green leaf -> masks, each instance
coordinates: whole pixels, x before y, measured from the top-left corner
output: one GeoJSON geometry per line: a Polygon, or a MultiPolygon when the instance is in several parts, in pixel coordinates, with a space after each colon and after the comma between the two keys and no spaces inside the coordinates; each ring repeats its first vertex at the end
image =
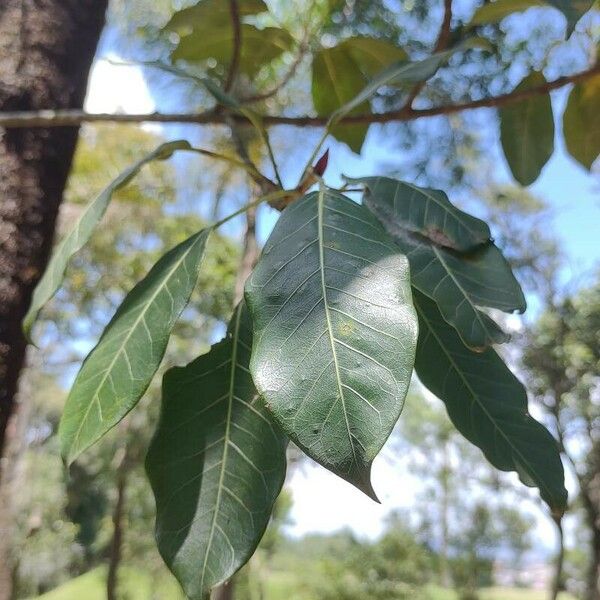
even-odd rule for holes
{"type": "Polygon", "coordinates": [[[263,254],[246,286],[246,297],[253,320],[255,335],[251,365],[255,383],[273,416],[295,443],[320,464],[353,484],[372,498],[376,498],[370,482],[371,463],[390,434],[401,411],[411,375],[417,331],[415,314],[412,305],[407,261],[368,210],[330,189],[307,195],[284,210],[266,245],[263,254]]]}
{"type": "Polygon", "coordinates": [[[506,342],[509,338],[491,318],[479,310],[477,306],[501,309],[506,312],[525,311],[526,303],[522,291],[509,266],[499,250],[489,239],[489,229],[485,223],[455,208],[441,191],[422,188],[387,178],[364,178],[356,181],[363,181],[369,186],[363,202],[379,220],[409,260],[413,286],[437,302],[446,321],[456,328],[467,346],[480,350],[492,344],[506,342]],[[445,242],[451,241],[465,249],[474,248],[467,254],[439,246],[439,239],[445,242]],[[435,236],[423,237],[435,230],[435,236]]]}
{"type": "MultiPolygon", "coordinates": [[[[517,103],[505,106],[499,110],[500,122],[501,143],[512,174],[518,182],[525,186],[529,185],[535,181],[554,151],[554,122],[551,102],[549,94],[542,94],[529,97],[517,103]]],[[[520,91],[545,84],[546,80],[541,73],[533,72],[522,80],[514,91],[520,91]]]]}
{"type": "Polygon", "coordinates": [[[375,203],[382,203],[382,209],[392,214],[395,223],[410,231],[421,234],[437,244],[465,252],[489,241],[491,233],[488,226],[485,222],[462,211],[453,205],[443,191],[421,187],[402,181],[386,177],[368,177],[352,178],[344,177],[347,182],[366,185],[365,198],[372,198],[375,203]]]}
{"type": "MultiPolygon", "coordinates": [[[[365,85],[365,79],[352,55],[341,46],[319,50],[313,57],[312,70],[312,93],[313,103],[318,114],[322,116],[329,116],[339,108],[358,94],[365,85]]],[[[345,124],[331,129],[332,136],[345,143],[356,153],[360,153],[369,125],[365,124],[345,124]]],[[[367,101],[355,107],[355,113],[370,113],[370,107],[367,101]]]]}
{"type": "Polygon", "coordinates": [[[433,301],[415,291],[414,300],[419,318],[419,336],[415,366],[418,377],[425,386],[445,403],[450,418],[461,434],[481,449],[490,463],[500,470],[517,472],[525,484],[538,486],[542,497],[556,516],[562,515],[566,507],[567,492],[564,486],[564,473],[557,445],[551,434],[528,413],[526,390],[492,348],[482,353],[474,353],[464,346],[454,330],[445,322],[433,301]]]}
{"type": "MultiPolygon", "coordinates": [[[[293,39],[289,33],[283,29],[271,27],[260,29],[248,24],[241,24],[241,38],[242,42],[239,65],[241,72],[253,77],[264,65],[269,63],[292,47],[293,39]]],[[[182,37],[179,43],[171,55],[172,60],[183,60],[193,63],[203,62],[209,59],[214,59],[219,65],[228,65],[232,59],[234,43],[234,32],[232,27],[230,25],[220,28],[213,28],[208,26],[196,27],[191,34],[182,37]]]]}
{"type": "Polygon", "coordinates": [[[145,277],[129,293],[105,329],[99,342],[86,358],[69,394],[59,429],[62,455],[68,464],[114,426],[135,406],[146,390],[163,357],[173,326],[186,305],[197,280],[199,268],[210,229],[205,229],[187,239],[162,256],[145,277]]]}
{"type": "MultiPolygon", "coordinates": [[[[312,94],[314,106],[320,116],[329,116],[362,90],[370,78],[392,63],[407,59],[406,53],[400,48],[386,41],[362,36],[355,36],[344,40],[334,47],[321,50],[314,55],[312,70],[312,94]]],[[[368,124],[346,124],[342,126],[332,128],[331,133],[339,140],[348,144],[354,152],[360,153],[368,128],[368,124]]],[[[366,114],[370,112],[370,105],[365,102],[352,111],[358,114],[366,114]]]]}
{"type": "Polygon", "coordinates": [[[590,171],[592,166],[600,154],[600,74],[574,86],[569,96],[566,109],[563,116],[563,130],[566,146],[569,154],[590,171]]]}
{"type": "Polygon", "coordinates": [[[252,340],[251,327],[245,308],[240,305],[236,310],[226,338],[212,347],[209,353],[198,358],[185,367],[170,369],[164,376],[161,420],[147,456],[146,467],[157,502],[156,535],[160,553],[181,584],[189,599],[204,599],[212,588],[230,578],[253,554],[267,526],[275,500],[283,484],[286,466],[286,438],[273,424],[255,388],[248,370],[252,340]]]}
{"type": "MultiPolygon", "coordinates": [[[[175,12],[170,20],[164,28],[165,30],[174,31],[181,35],[186,35],[192,32],[195,27],[219,29],[221,27],[226,27],[231,25],[231,15],[229,3],[222,0],[201,0],[194,5],[179,11],[175,12]]],[[[263,0],[242,0],[238,2],[238,12],[241,18],[269,11],[263,0]]]]}
{"type": "Polygon", "coordinates": [[[40,281],[34,291],[31,304],[23,322],[24,334],[29,338],[32,327],[41,309],[56,293],[61,286],[68,263],[71,257],[85,245],[105,213],[114,193],[121,188],[127,185],[139,172],[144,165],[154,160],[164,160],[170,158],[176,150],[193,150],[187,141],[180,140],[162,144],[139,161],[125,170],[106,187],[85,209],[75,225],[57,246],[40,281]]]}
{"type": "Polygon", "coordinates": [[[544,7],[549,5],[542,0],[497,0],[484,5],[477,9],[469,24],[472,26],[485,24],[496,23],[500,21],[511,14],[524,11],[532,7],[544,7]]]}

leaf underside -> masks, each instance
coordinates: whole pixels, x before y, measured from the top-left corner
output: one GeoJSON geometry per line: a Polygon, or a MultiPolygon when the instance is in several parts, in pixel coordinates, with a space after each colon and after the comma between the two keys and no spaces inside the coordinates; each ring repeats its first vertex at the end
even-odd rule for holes
{"type": "Polygon", "coordinates": [[[156,536],[160,553],[191,599],[207,598],[211,589],[230,578],[252,555],[264,532],[285,477],[285,436],[275,427],[254,386],[248,369],[252,339],[251,327],[245,307],[240,305],[236,310],[226,339],[213,346],[208,354],[201,356],[185,367],[170,369],[164,376],[161,419],[147,456],[146,466],[157,504],[156,536]]]}
{"type": "Polygon", "coordinates": [[[84,246],[90,238],[106,211],[114,193],[129,183],[139,172],[144,165],[154,160],[164,160],[170,158],[176,150],[190,150],[192,146],[186,141],[180,140],[162,144],[133,165],[126,169],[120,174],[86,207],[75,225],[57,246],[41,279],[35,289],[29,309],[23,321],[23,327],[25,334],[29,337],[31,329],[41,309],[56,293],[62,284],[65,272],[70,258],[84,246]]]}
{"type": "Polygon", "coordinates": [[[556,516],[561,516],[566,507],[567,493],[564,484],[564,473],[557,445],[551,434],[528,413],[525,389],[492,348],[482,353],[475,353],[466,348],[452,327],[445,322],[435,303],[414,289],[414,300],[418,315],[420,332],[415,363],[415,369],[420,380],[428,389],[445,403],[449,415],[456,428],[470,441],[481,449],[490,463],[500,470],[517,472],[525,484],[538,487],[542,498],[556,516]]]}
{"type": "Polygon", "coordinates": [[[135,406],[146,390],[163,357],[172,328],[186,305],[197,280],[199,267],[210,230],[202,230],[166,253],[128,294],[104,331],[98,343],[85,360],[70,391],[59,427],[62,454],[67,463],[71,463],[83,451],[94,443],[115,425],[135,406]]]}
{"type": "MultiPolygon", "coordinates": [[[[538,94],[511,105],[503,107],[499,110],[501,139],[502,147],[511,171],[516,180],[521,184],[525,186],[529,185],[537,179],[541,171],[552,155],[554,148],[554,122],[551,102],[549,94],[538,94]]],[[[522,80],[515,90],[517,92],[542,85],[547,82],[542,73],[533,72],[522,80]]]]}
{"type": "Polygon", "coordinates": [[[585,81],[576,84],[571,91],[563,117],[563,130],[566,146],[570,155],[589,171],[600,154],[600,74],[585,81]]]}
{"type": "Polygon", "coordinates": [[[400,414],[410,379],[417,333],[416,320],[412,305],[407,261],[368,210],[334,191],[322,190],[297,201],[283,212],[246,287],[246,297],[252,316],[255,334],[251,368],[257,386],[273,416],[292,440],[317,462],[353,484],[372,498],[376,498],[370,482],[371,463],[389,435],[400,414]]]}

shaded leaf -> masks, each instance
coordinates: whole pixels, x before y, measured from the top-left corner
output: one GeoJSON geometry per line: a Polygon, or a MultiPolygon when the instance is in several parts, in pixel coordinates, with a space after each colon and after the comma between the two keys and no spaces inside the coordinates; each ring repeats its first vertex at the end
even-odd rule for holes
{"type": "Polygon", "coordinates": [[[344,179],[351,183],[363,183],[366,187],[365,197],[372,197],[375,202],[382,202],[386,211],[392,212],[395,223],[410,231],[416,232],[428,238],[434,243],[462,251],[469,250],[490,240],[490,230],[485,222],[462,211],[450,202],[444,191],[420,187],[410,183],[386,177],[371,177],[349,178],[344,179]]]}
{"type": "Polygon", "coordinates": [[[566,146],[569,154],[590,171],[594,162],[600,154],[600,74],[574,86],[570,94],[563,117],[563,130],[566,146]]]}
{"type": "Polygon", "coordinates": [[[186,305],[197,280],[199,268],[210,229],[205,229],[190,237],[162,256],[145,277],[128,294],[105,329],[99,342],[86,358],[76,378],[68,397],[59,428],[62,455],[67,463],[71,463],[83,451],[94,443],[115,425],[135,406],[146,390],[163,357],[173,326],[186,305]]]}
{"type": "Polygon", "coordinates": [[[391,432],[401,411],[411,375],[417,331],[410,293],[408,263],[368,210],[330,189],[306,195],[284,210],[266,245],[262,256],[246,287],[246,297],[253,320],[255,336],[251,368],[257,387],[274,417],[288,435],[313,459],[375,498],[370,479],[371,463],[391,432]]]}
{"type": "MultiPolygon", "coordinates": [[[[213,59],[220,65],[228,65],[232,59],[234,43],[234,31],[230,24],[219,28],[214,28],[207,25],[195,28],[190,34],[183,37],[171,55],[172,60],[182,60],[195,63],[213,59]]],[[[259,29],[252,25],[241,24],[241,49],[239,67],[241,71],[250,76],[255,75],[262,66],[271,62],[283,53],[291,48],[293,41],[292,37],[286,30],[273,27],[259,29]]]]}
{"type": "Polygon", "coordinates": [[[343,40],[336,47],[345,50],[353,59],[357,65],[361,73],[367,78],[373,77],[383,69],[391,64],[402,60],[407,61],[408,57],[405,51],[401,48],[387,41],[363,36],[355,36],[343,40]]]}
{"type": "Polygon", "coordinates": [[[485,4],[477,9],[469,24],[472,25],[478,25],[496,23],[500,21],[511,14],[524,11],[532,7],[543,7],[548,5],[542,0],[497,0],[493,2],[485,4]]]}
{"type": "Polygon", "coordinates": [[[482,353],[474,353],[464,346],[454,329],[445,322],[433,301],[414,290],[414,300],[418,315],[420,332],[416,356],[415,366],[418,377],[427,388],[444,402],[451,420],[462,435],[481,449],[491,464],[500,470],[517,472],[524,483],[538,487],[542,498],[556,516],[562,515],[566,507],[567,492],[564,486],[564,473],[556,441],[549,432],[528,413],[526,390],[492,348],[482,353]]]}
{"type": "Polygon", "coordinates": [[[161,419],[147,456],[146,467],[156,499],[156,536],[160,553],[181,584],[188,598],[206,599],[213,587],[227,580],[251,557],[263,534],[285,477],[285,437],[273,424],[255,388],[248,370],[252,340],[251,324],[244,306],[240,305],[236,310],[226,338],[212,347],[209,353],[199,357],[185,367],[171,369],[164,375],[161,419]]]}
{"type": "MultiPolygon", "coordinates": [[[[501,141],[504,152],[511,171],[516,180],[523,185],[527,186],[535,181],[554,151],[554,124],[551,101],[549,94],[538,94],[499,109],[501,141]]],[[[542,85],[547,81],[541,73],[533,72],[523,79],[514,91],[519,91],[542,85]]]]}
{"type": "MultiPolygon", "coordinates": [[[[200,0],[197,4],[183,9],[174,13],[164,29],[170,31],[174,31],[180,35],[186,35],[192,32],[195,27],[216,29],[231,26],[231,11],[229,3],[222,0],[200,0]]],[[[238,0],[238,13],[241,18],[269,11],[263,0],[238,0]]]]}
{"type": "Polygon", "coordinates": [[[496,246],[490,241],[477,246],[467,254],[446,248],[421,235],[416,235],[414,231],[430,232],[440,226],[444,241],[460,241],[464,248],[485,236],[489,240],[489,230],[486,224],[455,208],[442,192],[421,188],[390,179],[375,178],[368,183],[369,187],[363,202],[379,220],[409,260],[412,285],[437,302],[446,321],[456,328],[466,345],[475,349],[482,349],[492,344],[506,342],[509,338],[490,317],[477,308],[482,307],[496,308],[508,312],[525,311],[526,303],[522,291],[508,264],[496,246]],[[436,205],[435,200],[444,200],[436,205]]]}
{"type": "Polygon", "coordinates": [[[114,193],[121,188],[127,185],[139,172],[144,165],[154,160],[164,160],[170,158],[176,150],[193,150],[187,141],[180,140],[162,144],[153,151],[125,170],[120,174],[86,207],[75,225],[56,247],[45,271],[34,291],[29,309],[23,321],[23,327],[25,334],[29,337],[31,329],[41,309],[56,293],[62,284],[67,266],[71,257],[87,243],[105,213],[114,193]]]}

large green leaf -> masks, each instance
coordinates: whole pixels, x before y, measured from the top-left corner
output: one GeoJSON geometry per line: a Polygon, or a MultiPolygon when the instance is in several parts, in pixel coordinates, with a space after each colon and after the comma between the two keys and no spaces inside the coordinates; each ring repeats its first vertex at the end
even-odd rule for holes
{"type": "Polygon", "coordinates": [[[99,342],[86,358],[76,378],[67,400],[60,424],[59,432],[63,457],[69,464],[84,450],[95,442],[115,425],[134,407],[146,390],[163,357],[173,326],[186,305],[197,280],[199,268],[210,229],[206,229],[195,234],[166,253],[128,294],[105,329],[99,342]]]}
{"type": "Polygon", "coordinates": [[[563,117],[563,130],[566,146],[570,155],[589,170],[600,154],[600,74],[594,77],[575,85],[570,94],[563,117]]]}
{"type": "Polygon", "coordinates": [[[557,516],[562,515],[566,507],[567,493],[564,484],[564,473],[557,445],[551,434],[528,413],[526,390],[492,348],[482,353],[474,353],[464,346],[454,330],[443,319],[434,302],[414,290],[414,299],[419,319],[420,331],[415,366],[418,377],[425,386],[445,403],[450,418],[459,431],[470,441],[481,449],[492,465],[504,471],[516,471],[524,483],[538,487],[542,498],[557,516]]]}
{"type": "Polygon", "coordinates": [[[84,210],[75,225],[58,245],[55,250],[42,277],[34,291],[31,304],[23,322],[24,333],[29,337],[31,328],[41,309],[55,294],[60,287],[70,258],[85,245],[105,213],[113,195],[116,191],[128,184],[139,172],[144,165],[154,160],[164,160],[170,158],[176,150],[193,150],[187,141],[180,140],[162,144],[135,164],[125,170],[108,185],[84,210]]]}
{"type": "Polygon", "coordinates": [[[407,261],[368,210],[336,192],[321,190],[296,201],[283,212],[246,287],[246,296],[252,316],[255,334],[251,368],[257,388],[264,397],[268,408],[287,434],[313,459],[375,498],[370,481],[371,463],[389,435],[401,411],[412,369],[417,332],[415,315],[412,305],[407,261]]]}
{"type": "MultiPolygon", "coordinates": [[[[518,182],[525,186],[534,182],[553,153],[554,147],[554,122],[551,102],[549,94],[539,94],[504,107],[499,110],[500,121],[501,143],[512,174],[518,182]]],[[[542,85],[547,82],[542,73],[532,72],[520,82],[515,91],[519,91],[542,85]]]]}
{"type": "Polygon", "coordinates": [[[190,598],[206,598],[213,587],[227,580],[250,558],[262,536],[285,477],[285,437],[273,424],[255,388],[248,370],[252,340],[251,327],[245,308],[240,306],[236,310],[226,339],[213,346],[208,354],[201,356],[185,367],[170,369],[164,376],[161,420],[147,456],[146,466],[155,496],[157,509],[156,536],[160,553],[190,598]]]}
{"type": "MultiPolygon", "coordinates": [[[[166,30],[174,31],[181,35],[189,34],[197,27],[216,29],[231,26],[231,14],[230,3],[222,0],[201,0],[194,5],[175,12],[165,27],[166,30]]],[[[237,3],[239,17],[244,17],[269,11],[263,0],[242,0],[237,3]]]]}
{"type": "Polygon", "coordinates": [[[370,197],[376,202],[382,202],[386,212],[391,211],[395,222],[410,231],[416,232],[430,239],[437,244],[462,251],[467,251],[490,240],[490,229],[485,222],[462,211],[452,204],[444,191],[416,186],[410,183],[386,177],[363,177],[359,178],[345,178],[348,182],[366,185],[365,198],[370,197]]]}
{"type": "Polygon", "coordinates": [[[473,349],[482,349],[492,344],[505,342],[509,338],[491,318],[479,310],[477,306],[501,309],[506,312],[525,311],[526,303],[522,291],[509,266],[499,250],[489,239],[489,229],[485,223],[455,208],[442,192],[419,187],[387,178],[365,178],[357,181],[364,181],[368,187],[363,202],[379,220],[410,261],[412,285],[437,302],[445,320],[455,327],[466,344],[473,349]],[[436,243],[441,239],[444,243],[452,242],[465,248],[475,248],[466,253],[460,253],[436,243]]]}
{"type": "MultiPolygon", "coordinates": [[[[358,94],[372,77],[391,64],[408,58],[406,53],[400,48],[386,41],[362,36],[355,36],[344,40],[334,47],[321,50],[314,55],[312,69],[312,94],[314,106],[319,115],[329,116],[358,94]]],[[[367,133],[368,124],[347,124],[331,128],[331,133],[339,140],[347,143],[352,150],[359,153],[367,133]]],[[[371,111],[367,100],[355,108],[352,112],[365,114],[371,111]]]]}
{"type": "Polygon", "coordinates": [[[511,14],[524,11],[532,7],[543,7],[548,5],[542,0],[497,0],[493,2],[485,4],[477,9],[469,24],[472,25],[480,25],[498,22],[511,14]]]}
{"type": "MultiPolygon", "coordinates": [[[[289,33],[283,29],[272,27],[261,29],[249,24],[241,24],[241,49],[239,66],[240,70],[250,76],[254,75],[264,66],[292,47],[293,39],[289,33]]],[[[206,26],[196,27],[190,34],[183,37],[171,55],[173,60],[184,60],[188,62],[203,62],[209,59],[214,59],[218,64],[227,65],[231,62],[234,44],[234,32],[232,26],[228,25],[220,28],[214,28],[206,26]]]]}

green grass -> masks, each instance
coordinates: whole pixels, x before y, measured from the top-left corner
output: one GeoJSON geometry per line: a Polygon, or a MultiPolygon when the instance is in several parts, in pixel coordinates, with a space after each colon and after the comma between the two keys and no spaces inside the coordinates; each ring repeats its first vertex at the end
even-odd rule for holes
{"type": "MultiPolygon", "coordinates": [[[[122,567],[119,576],[119,595],[124,600],[183,600],[184,597],[175,581],[163,578],[157,582],[148,574],[132,568],[122,567]]],[[[51,591],[38,597],[41,600],[106,600],[106,568],[100,567],[63,584],[51,591]]]]}
{"type": "MultiPolygon", "coordinates": [[[[125,567],[121,569],[119,592],[122,600],[183,600],[183,596],[176,583],[170,579],[154,580],[148,573],[125,567]]],[[[100,567],[70,581],[39,597],[39,600],[106,600],[106,568],[100,567]]],[[[289,573],[274,573],[266,586],[265,600],[301,600],[296,591],[296,577],[289,573]]],[[[547,591],[493,587],[479,591],[481,600],[546,600],[548,595],[547,591]]],[[[434,586],[427,586],[431,600],[459,600],[454,591],[434,586]]],[[[576,600],[571,595],[561,593],[560,600],[576,600]]],[[[319,600],[312,598],[307,600],[319,600]]]]}

